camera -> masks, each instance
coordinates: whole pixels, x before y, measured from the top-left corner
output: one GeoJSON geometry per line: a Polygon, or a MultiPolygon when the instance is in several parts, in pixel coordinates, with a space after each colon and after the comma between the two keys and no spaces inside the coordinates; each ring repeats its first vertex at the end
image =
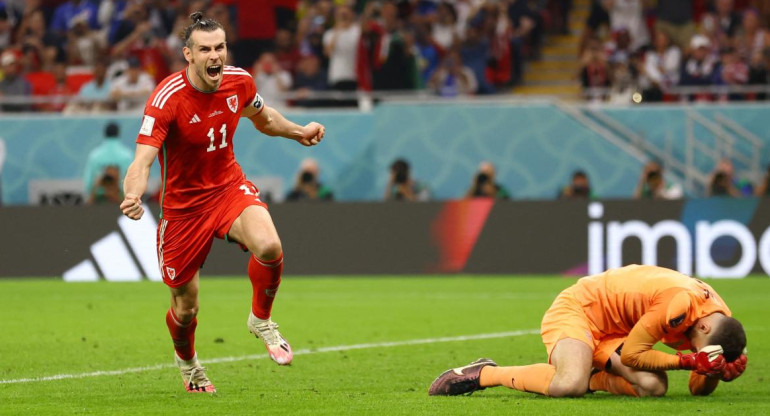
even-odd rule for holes
{"type": "Polygon", "coordinates": [[[101,185],[105,186],[112,185],[117,182],[117,178],[114,175],[110,174],[106,174],[102,177],[101,181],[101,185]]]}
{"type": "Polygon", "coordinates": [[[391,171],[393,174],[393,180],[395,184],[403,185],[407,183],[409,179],[409,166],[407,162],[402,159],[397,159],[391,166],[391,171]]]}
{"type": "Polygon", "coordinates": [[[478,187],[482,186],[488,182],[489,182],[489,178],[490,179],[488,175],[484,173],[479,173],[476,177],[476,186],[478,187]]]}
{"type": "Polygon", "coordinates": [[[303,184],[310,184],[314,182],[315,180],[315,175],[311,172],[306,171],[301,174],[300,179],[300,183],[303,184]]]}
{"type": "Polygon", "coordinates": [[[401,170],[395,173],[394,182],[397,184],[403,184],[407,183],[408,179],[408,173],[405,171],[401,170]]]}

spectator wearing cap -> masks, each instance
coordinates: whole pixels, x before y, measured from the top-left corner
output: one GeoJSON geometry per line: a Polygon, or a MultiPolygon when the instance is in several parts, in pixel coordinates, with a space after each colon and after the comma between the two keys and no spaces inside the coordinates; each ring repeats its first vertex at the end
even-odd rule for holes
{"type": "Polygon", "coordinates": [[[120,185],[129,166],[133,159],[133,151],[120,142],[120,132],[118,124],[111,122],[106,125],[104,132],[104,140],[88,154],[83,175],[86,197],[91,203],[106,199],[110,199],[110,195],[115,193],[115,187],[120,185]]]}
{"type": "MultiPolygon", "coordinates": [[[[683,64],[680,79],[680,85],[685,86],[706,86],[714,83],[718,66],[718,62],[715,56],[711,52],[711,43],[707,36],[698,34],[700,35],[694,35],[690,43],[690,50],[689,55],[683,64]]],[[[698,95],[693,97],[697,100],[703,100],[709,98],[705,95],[698,95]]]]}
{"type": "Polygon", "coordinates": [[[110,92],[110,98],[117,102],[117,107],[118,111],[123,111],[142,110],[145,101],[153,91],[155,84],[151,76],[142,70],[140,61],[137,57],[132,56],[128,58],[128,68],[123,75],[116,78],[112,84],[110,92]]]}
{"type": "MultiPolygon", "coordinates": [[[[0,82],[0,96],[4,99],[17,99],[30,95],[32,88],[28,81],[20,75],[19,60],[15,52],[11,50],[6,50],[0,57],[0,66],[2,69],[3,78],[0,82]]],[[[30,111],[32,107],[28,104],[20,103],[3,103],[0,108],[4,112],[17,112],[30,111]]]]}

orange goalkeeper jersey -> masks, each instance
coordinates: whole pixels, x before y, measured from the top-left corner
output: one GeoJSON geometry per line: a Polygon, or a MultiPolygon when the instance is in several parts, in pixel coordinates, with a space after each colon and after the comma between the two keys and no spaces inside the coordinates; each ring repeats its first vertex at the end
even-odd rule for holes
{"type": "Polygon", "coordinates": [[[731,312],[724,302],[711,286],[699,280],[669,269],[653,266],[631,265],[580,279],[575,285],[568,289],[582,306],[595,334],[612,335],[628,335],[633,327],[638,323],[642,325],[650,335],[669,346],[678,350],[692,349],[684,332],[700,318],[718,312],[730,316],[731,312]]]}

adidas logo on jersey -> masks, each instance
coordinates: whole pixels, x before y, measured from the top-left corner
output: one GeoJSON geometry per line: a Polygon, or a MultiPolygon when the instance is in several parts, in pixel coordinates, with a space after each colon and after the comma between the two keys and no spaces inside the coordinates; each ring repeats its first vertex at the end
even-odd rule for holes
{"type": "Polygon", "coordinates": [[[192,124],[197,123],[201,121],[197,114],[194,114],[189,123],[190,124],[192,124]]]}

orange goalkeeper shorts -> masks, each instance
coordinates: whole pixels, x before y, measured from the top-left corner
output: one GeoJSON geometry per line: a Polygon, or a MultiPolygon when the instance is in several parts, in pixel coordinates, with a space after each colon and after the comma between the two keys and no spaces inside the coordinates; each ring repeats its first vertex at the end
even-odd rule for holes
{"type": "Polygon", "coordinates": [[[593,367],[602,370],[606,368],[607,363],[610,358],[626,339],[628,335],[608,335],[598,332],[586,315],[581,305],[568,289],[559,294],[545,314],[541,323],[541,336],[546,348],[550,364],[552,350],[560,340],[567,338],[579,340],[589,346],[593,353],[593,367]]]}

